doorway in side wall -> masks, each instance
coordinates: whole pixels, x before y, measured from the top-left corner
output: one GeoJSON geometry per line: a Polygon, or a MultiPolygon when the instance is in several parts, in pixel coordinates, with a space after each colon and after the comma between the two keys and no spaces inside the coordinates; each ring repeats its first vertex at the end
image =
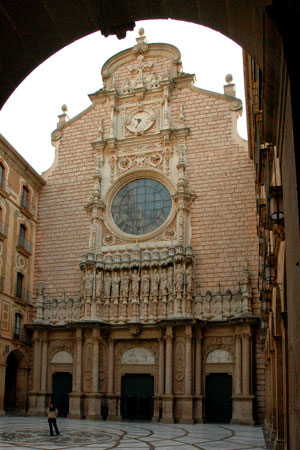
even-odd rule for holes
{"type": "Polygon", "coordinates": [[[206,398],[205,409],[205,414],[206,422],[229,423],[232,417],[232,376],[225,373],[215,373],[207,375],[206,380],[206,387],[205,394],[206,398]]]}

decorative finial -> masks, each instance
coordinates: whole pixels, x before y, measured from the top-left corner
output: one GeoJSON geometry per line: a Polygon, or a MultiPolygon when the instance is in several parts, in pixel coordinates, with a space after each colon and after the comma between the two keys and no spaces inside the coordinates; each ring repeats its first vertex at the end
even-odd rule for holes
{"type": "Polygon", "coordinates": [[[68,109],[66,104],[63,104],[61,108],[64,114],[65,113],[69,110],[68,109]]]}
{"type": "Polygon", "coordinates": [[[142,37],[143,35],[144,37],[145,32],[144,28],[140,28],[138,32],[140,34],[138,35],[142,37]]]}
{"type": "Polygon", "coordinates": [[[233,78],[232,74],[227,74],[225,78],[225,80],[227,84],[225,85],[224,86],[224,94],[229,96],[234,97],[236,96],[235,84],[233,82],[233,78]]]}

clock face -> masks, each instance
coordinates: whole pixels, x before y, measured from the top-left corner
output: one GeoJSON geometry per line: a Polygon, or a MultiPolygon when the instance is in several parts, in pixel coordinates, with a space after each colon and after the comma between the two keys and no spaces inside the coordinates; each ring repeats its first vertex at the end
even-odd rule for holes
{"type": "Polygon", "coordinates": [[[154,118],[146,111],[139,111],[137,112],[136,112],[127,119],[127,126],[128,130],[134,133],[138,134],[142,133],[147,130],[151,127],[154,121],[154,118]]]}

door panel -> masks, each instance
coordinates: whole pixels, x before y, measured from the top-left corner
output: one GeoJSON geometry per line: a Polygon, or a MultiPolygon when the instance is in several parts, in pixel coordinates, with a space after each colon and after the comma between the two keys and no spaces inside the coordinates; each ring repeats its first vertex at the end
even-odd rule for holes
{"type": "Polygon", "coordinates": [[[121,410],[122,418],[133,420],[150,420],[153,416],[153,407],[154,385],[154,379],[152,376],[144,374],[130,374],[122,377],[122,397],[121,410]]]}
{"type": "Polygon", "coordinates": [[[58,415],[62,417],[66,417],[69,412],[69,398],[68,394],[72,391],[72,374],[62,372],[58,372],[54,374],[52,379],[53,383],[52,400],[58,410],[58,415]]]}
{"type": "Polygon", "coordinates": [[[215,374],[211,374],[206,377],[206,406],[205,411],[206,421],[211,422],[216,422],[229,423],[231,419],[232,415],[232,377],[224,373],[217,373],[215,374]]]}

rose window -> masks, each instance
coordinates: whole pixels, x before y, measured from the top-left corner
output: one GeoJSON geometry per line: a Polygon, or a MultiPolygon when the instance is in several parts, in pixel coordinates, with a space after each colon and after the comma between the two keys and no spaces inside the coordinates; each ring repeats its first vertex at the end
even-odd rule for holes
{"type": "Polygon", "coordinates": [[[171,196],[167,188],[162,184],[156,180],[144,178],[146,179],[138,179],[130,182],[120,189],[113,200],[111,210],[113,219],[118,227],[124,232],[129,234],[138,235],[146,234],[154,231],[160,227],[165,221],[169,215],[172,204],[171,196]]]}

